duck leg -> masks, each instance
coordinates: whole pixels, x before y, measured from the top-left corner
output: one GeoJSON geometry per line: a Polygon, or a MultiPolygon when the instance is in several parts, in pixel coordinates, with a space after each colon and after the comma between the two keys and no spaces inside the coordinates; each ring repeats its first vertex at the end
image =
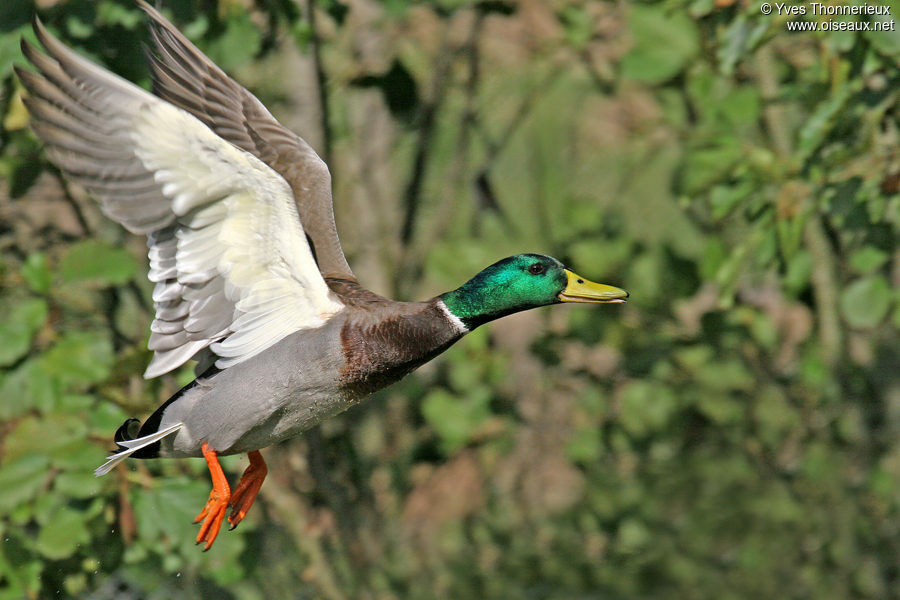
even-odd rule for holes
{"type": "Polygon", "coordinates": [[[231,497],[231,504],[232,510],[228,520],[232,530],[240,523],[251,507],[267,474],[267,466],[259,451],[252,451],[248,453],[250,464],[244,472],[231,497]]]}
{"type": "Polygon", "coordinates": [[[196,540],[197,545],[205,541],[204,552],[210,548],[218,534],[231,498],[230,488],[226,478],[217,458],[217,452],[210,449],[208,443],[204,442],[201,449],[210,471],[213,485],[208,501],[199,515],[194,520],[194,524],[203,521],[196,540]]]}

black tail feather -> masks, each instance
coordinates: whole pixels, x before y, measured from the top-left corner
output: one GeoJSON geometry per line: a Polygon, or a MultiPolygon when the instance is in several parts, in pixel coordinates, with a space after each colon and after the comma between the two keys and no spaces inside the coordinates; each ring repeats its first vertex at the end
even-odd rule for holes
{"type": "Polygon", "coordinates": [[[140,430],[140,421],[135,418],[129,418],[116,430],[114,438],[117,448],[114,452],[121,452],[127,448],[119,443],[125,441],[129,441],[137,438],[140,430]]]}

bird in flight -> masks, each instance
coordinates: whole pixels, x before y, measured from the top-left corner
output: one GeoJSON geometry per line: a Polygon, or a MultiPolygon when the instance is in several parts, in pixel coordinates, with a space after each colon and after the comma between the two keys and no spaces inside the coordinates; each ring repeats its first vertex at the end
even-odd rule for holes
{"type": "Polygon", "coordinates": [[[345,259],[335,225],[329,168],[305,141],[282,126],[255,96],[224,73],[154,8],[138,0],[149,20],[152,45],[148,52],[153,78],[152,94],[77,55],[58,40],[36,19],[34,29],[44,53],[23,39],[21,50],[36,70],[15,69],[26,89],[32,128],[45,144],[46,154],[68,180],[87,189],[106,215],[133,233],[146,236],[155,310],[148,347],[155,353],[143,376],[153,379],[196,359],[196,379],[172,396],[144,421],[129,418],[115,433],[116,450],[95,473],[102,476],[127,458],[204,457],[211,473],[212,492],[195,522],[202,523],[196,541],[209,550],[226,518],[233,529],[251,508],[268,470],[259,450],[298,434],[357,403],[435,357],[474,328],[510,313],[561,302],[621,303],[629,296],[624,290],[584,280],[551,257],[523,253],[492,264],[458,288],[423,302],[399,302],[382,297],[361,286],[345,259]],[[250,464],[232,491],[217,457],[247,452],[250,464]]]}

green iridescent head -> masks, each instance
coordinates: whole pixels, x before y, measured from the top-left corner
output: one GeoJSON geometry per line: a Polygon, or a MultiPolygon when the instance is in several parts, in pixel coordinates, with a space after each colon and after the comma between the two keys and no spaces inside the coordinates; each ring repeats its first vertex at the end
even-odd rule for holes
{"type": "Polygon", "coordinates": [[[461,320],[468,330],[500,317],[527,309],[563,302],[623,302],[628,295],[625,291],[611,286],[590,282],[566,269],[561,262],[551,257],[535,254],[520,254],[502,260],[486,268],[460,287],[439,297],[451,313],[461,320]]]}

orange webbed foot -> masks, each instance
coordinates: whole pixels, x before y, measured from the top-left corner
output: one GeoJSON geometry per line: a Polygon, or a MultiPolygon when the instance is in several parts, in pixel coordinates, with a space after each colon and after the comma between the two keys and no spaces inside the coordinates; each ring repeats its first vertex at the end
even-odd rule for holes
{"type": "Polygon", "coordinates": [[[208,443],[204,442],[202,446],[203,455],[207,462],[212,479],[213,487],[206,505],[193,522],[198,523],[203,521],[196,540],[196,544],[205,543],[204,551],[209,550],[218,534],[232,495],[226,478],[217,458],[217,453],[209,448],[208,443]]]}
{"type": "Polygon", "coordinates": [[[267,474],[267,465],[258,451],[252,451],[248,453],[250,464],[244,472],[237,486],[231,496],[231,504],[232,510],[228,519],[231,531],[243,520],[253,503],[267,474]]]}

